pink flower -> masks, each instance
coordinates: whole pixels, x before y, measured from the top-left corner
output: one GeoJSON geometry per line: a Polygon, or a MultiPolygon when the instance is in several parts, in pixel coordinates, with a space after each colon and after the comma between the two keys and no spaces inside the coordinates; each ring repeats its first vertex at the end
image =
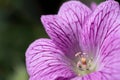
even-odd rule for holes
{"type": "Polygon", "coordinates": [[[46,15],[41,17],[41,19],[46,31],[50,37],[50,39],[39,39],[33,42],[29,47],[26,52],[26,60],[27,70],[30,77],[29,80],[120,80],[120,27],[120,7],[118,3],[112,0],[107,1],[103,2],[97,6],[96,7],[93,11],[86,6],[82,3],[78,1],[69,1],[64,3],[61,7],[57,15],[46,15]]]}

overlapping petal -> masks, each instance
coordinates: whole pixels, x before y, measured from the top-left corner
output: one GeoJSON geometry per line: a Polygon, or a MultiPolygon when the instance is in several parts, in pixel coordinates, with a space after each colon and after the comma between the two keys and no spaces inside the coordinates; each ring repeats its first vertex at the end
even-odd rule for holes
{"type": "Polygon", "coordinates": [[[79,46],[80,40],[80,36],[81,30],[86,19],[87,16],[88,18],[89,14],[90,16],[91,10],[83,4],[78,1],[70,1],[65,3],[64,3],[60,9],[58,13],[58,15],[52,15],[42,16],[41,18],[43,25],[44,25],[47,32],[50,37],[61,50],[65,53],[66,53],[66,55],[70,57],[70,56],[74,56],[75,53],[79,51],[80,51],[80,44],[79,46]]]}
{"type": "Polygon", "coordinates": [[[107,38],[116,31],[114,30],[120,27],[115,25],[118,24],[118,20],[120,12],[119,5],[117,2],[113,1],[107,1],[102,3],[101,3],[92,14],[89,19],[84,26],[83,32],[82,36],[84,36],[84,40],[83,41],[86,46],[87,44],[86,49],[93,50],[98,50],[95,48],[99,48],[98,49],[102,46],[103,43],[106,39],[107,38]]]}
{"type": "Polygon", "coordinates": [[[75,73],[73,71],[71,61],[69,61],[69,59],[65,57],[63,53],[59,50],[53,42],[52,40],[46,39],[39,39],[37,40],[30,45],[26,53],[26,60],[27,68],[30,78],[29,80],[62,80],[66,79],[66,80],[70,78],[75,76],[75,73]]]}
{"type": "MultiPolygon", "coordinates": [[[[86,22],[84,30],[83,28],[83,33],[82,35],[84,36],[83,43],[85,44],[82,44],[87,46],[84,46],[84,50],[88,50],[92,56],[96,59],[93,60],[96,61],[97,64],[99,64],[97,70],[98,72],[95,74],[88,75],[91,79],[92,80],[96,79],[91,75],[94,75],[97,79],[98,80],[120,80],[120,77],[118,77],[120,73],[120,67],[119,69],[120,63],[120,30],[120,10],[119,3],[118,3],[114,1],[107,1],[102,3],[96,8],[96,9],[91,16],[87,22],[86,22]],[[97,76],[100,74],[102,76],[97,76]]],[[[83,80],[88,80],[90,79],[86,77],[85,76],[83,80]]]]}

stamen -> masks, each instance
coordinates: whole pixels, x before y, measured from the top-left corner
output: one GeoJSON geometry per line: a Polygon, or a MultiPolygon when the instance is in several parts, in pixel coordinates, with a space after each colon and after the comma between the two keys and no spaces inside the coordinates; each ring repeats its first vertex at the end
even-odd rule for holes
{"type": "Polygon", "coordinates": [[[79,52],[75,54],[75,57],[78,57],[79,55],[79,58],[82,53],[80,52],[79,52]]]}
{"type": "Polygon", "coordinates": [[[77,68],[83,71],[88,70],[89,70],[90,65],[91,61],[91,58],[89,61],[87,53],[86,53],[79,52],[75,54],[75,57],[79,57],[77,58],[79,59],[77,63],[77,68]]]}
{"type": "Polygon", "coordinates": [[[88,74],[95,70],[96,67],[93,67],[94,64],[93,59],[92,57],[88,56],[88,54],[86,53],[79,52],[75,54],[76,59],[77,57],[76,61],[77,59],[76,67],[75,68],[77,69],[75,69],[78,74],[78,75],[82,76],[83,75],[88,74]]]}

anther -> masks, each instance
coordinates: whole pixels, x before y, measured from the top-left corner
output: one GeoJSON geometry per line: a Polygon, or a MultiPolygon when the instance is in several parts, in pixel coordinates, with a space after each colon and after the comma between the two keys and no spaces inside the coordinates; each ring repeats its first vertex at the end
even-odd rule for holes
{"type": "Polygon", "coordinates": [[[80,52],[79,52],[75,54],[75,57],[78,57],[79,55],[79,58],[82,53],[80,52]]]}

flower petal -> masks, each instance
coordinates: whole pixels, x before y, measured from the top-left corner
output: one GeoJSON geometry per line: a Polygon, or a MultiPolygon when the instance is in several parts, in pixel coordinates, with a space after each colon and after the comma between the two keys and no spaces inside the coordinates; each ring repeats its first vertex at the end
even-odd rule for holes
{"type": "Polygon", "coordinates": [[[79,51],[80,51],[79,40],[80,42],[79,37],[79,35],[81,31],[82,26],[84,23],[85,19],[90,13],[91,12],[89,8],[88,8],[83,4],[77,1],[70,1],[65,3],[64,3],[60,9],[59,13],[57,14],[59,15],[52,15],[42,16],[41,18],[43,25],[44,25],[47,32],[50,37],[61,50],[65,53],[66,53],[67,56],[74,56],[74,54],[79,51]]]}
{"type": "Polygon", "coordinates": [[[58,15],[62,17],[65,21],[71,25],[72,25],[72,22],[79,22],[79,28],[82,28],[85,21],[87,17],[91,14],[91,10],[85,5],[79,1],[69,1],[65,3],[61,6],[61,7],[58,13],[58,15]]]}
{"type": "Polygon", "coordinates": [[[99,71],[100,71],[104,74],[105,72],[106,77],[108,74],[110,78],[111,76],[111,79],[109,80],[120,80],[119,73],[120,75],[120,67],[119,69],[120,65],[120,15],[116,20],[114,24],[113,25],[114,27],[113,28],[108,35],[104,41],[100,49],[99,53],[101,57],[100,56],[100,61],[99,61],[101,66],[99,66],[99,71]]]}
{"type": "MultiPolygon", "coordinates": [[[[120,70],[119,66],[120,66],[120,34],[120,10],[119,3],[118,3],[114,1],[107,1],[102,3],[101,3],[93,13],[88,21],[85,25],[84,31],[83,34],[84,37],[83,42],[85,46],[84,45],[84,50],[85,50],[89,49],[89,53],[90,52],[95,56],[95,60],[98,65],[99,63],[97,70],[98,71],[101,73],[101,78],[99,75],[97,80],[120,80],[119,73],[120,75],[120,70]]],[[[94,78],[90,79],[93,80],[94,80],[94,78]]],[[[89,79],[85,79],[83,80],[87,80],[89,79]]],[[[97,77],[97,74],[96,75],[97,77]]]]}
{"type": "Polygon", "coordinates": [[[26,52],[26,60],[27,70],[30,76],[30,79],[28,80],[59,80],[59,78],[63,78],[63,80],[64,80],[65,77],[66,79],[72,77],[76,76],[75,75],[72,69],[72,65],[69,60],[69,59],[65,57],[63,53],[59,50],[53,42],[52,40],[46,39],[39,39],[37,40],[31,44],[26,52]]]}
{"type": "Polygon", "coordinates": [[[120,27],[116,26],[117,22],[115,21],[117,20],[120,13],[119,4],[117,2],[113,1],[108,1],[101,3],[96,9],[87,21],[85,25],[84,24],[83,35],[82,33],[83,39],[83,46],[86,50],[88,49],[93,51],[92,53],[93,53],[97,52],[93,50],[95,50],[99,49],[103,44],[103,43],[106,39],[107,38],[112,34],[114,33],[117,28],[118,28],[120,27]]]}

